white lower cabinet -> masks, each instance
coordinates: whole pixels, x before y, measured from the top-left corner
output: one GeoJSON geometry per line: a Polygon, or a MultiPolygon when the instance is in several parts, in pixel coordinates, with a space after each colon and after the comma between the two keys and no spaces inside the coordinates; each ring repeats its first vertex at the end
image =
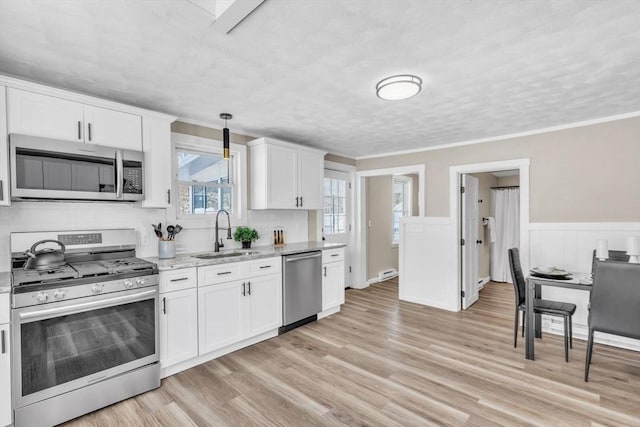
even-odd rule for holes
{"type": "Polygon", "coordinates": [[[227,283],[211,285],[199,288],[198,292],[199,338],[200,354],[208,353],[239,341],[243,338],[243,305],[245,296],[242,295],[243,282],[235,281],[227,283]]]}
{"type": "Polygon", "coordinates": [[[194,358],[198,355],[198,337],[197,333],[198,321],[197,311],[198,299],[198,289],[194,288],[168,292],[160,294],[160,362],[163,368],[194,358]]]}
{"type": "Polygon", "coordinates": [[[11,384],[11,368],[10,357],[11,351],[10,328],[10,324],[2,322],[8,322],[9,314],[9,294],[0,294],[0,426],[6,426],[12,424],[11,384]]]}
{"type": "Polygon", "coordinates": [[[345,291],[344,286],[345,282],[344,253],[344,248],[340,248],[323,251],[322,279],[323,295],[323,300],[322,307],[323,311],[337,307],[344,303],[345,299],[345,291]]]}
{"type": "Polygon", "coordinates": [[[281,275],[277,274],[253,278],[249,281],[248,286],[250,294],[246,301],[248,317],[246,320],[246,333],[247,337],[255,336],[282,326],[282,290],[281,275]]]}

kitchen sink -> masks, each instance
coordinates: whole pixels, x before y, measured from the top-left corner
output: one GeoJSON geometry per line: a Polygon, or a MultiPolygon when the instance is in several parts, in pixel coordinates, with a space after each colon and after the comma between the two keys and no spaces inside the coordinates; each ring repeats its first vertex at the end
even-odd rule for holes
{"type": "Polygon", "coordinates": [[[233,257],[246,256],[260,253],[256,251],[234,251],[232,252],[212,252],[195,255],[191,256],[199,259],[213,259],[233,257]]]}

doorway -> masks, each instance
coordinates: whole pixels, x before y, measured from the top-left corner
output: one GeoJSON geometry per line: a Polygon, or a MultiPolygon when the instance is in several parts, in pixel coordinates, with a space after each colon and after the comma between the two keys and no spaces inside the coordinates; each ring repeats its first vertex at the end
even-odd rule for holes
{"type": "MultiPolygon", "coordinates": [[[[370,266],[368,261],[369,255],[368,244],[371,234],[369,224],[368,199],[369,189],[374,188],[371,181],[368,186],[368,179],[374,177],[395,177],[415,175],[414,181],[417,186],[415,205],[417,205],[417,216],[424,216],[425,164],[363,171],[357,172],[355,198],[356,215],[353,268],[353,288],[366,288],[371,283],[370,279],[378,280],[369,276],[372,272],[379,273],[375,266],[370,266]]],[[[383,213],[388,216],[390,224],[385,233],[389,235],[390,244],[394,229],[391,224],[393,219],[393,205],[390,197],[389,204],[383,213]]],[[[398,207],[398,211],[407,207],[398,207]]],[[[416,208],[412,205],[412,210],[416,208]]]]}
{"type": "Polygon", "coordinates": [[[351,277],[351,267],[350,254],[352,227],[351,212],[351,190],[352,192],[351,175],[349,172],[325,169],[324,179],[323,200],[323,210],[321,214],[322,234],[322,239],[327,242],[332,243],[341,243],[346,245],[344,265],[345,269],[345,288],[350,286],[352,282],[351,277]]]}
{"type": "MultiPolygon", "coordinates": [[[[471,305],[473,297],[473,278],[465,283],[465,276],[466,270],[463,265],[463,248],[462,241],[464,230],[462,217],[463,203],[461,195],[461,189],[464,175],[491,172],[495,173],[501,171],[518,171],[520,189],[519,194],[519,217],[517,221],[519,228],[521,263],[524,270],[528,270],[529,262],[529,159],[515,159],[511,160],[464,165],[450,167],[450,218],[451,224],[457,224],[455,238],[459,248],[458,255],[456,259],[455,271],[457,271],[457,309],[461,310],[471,305]]],[[[473,260],[472,255],[467,258],[473,260]]]]}
{"type": "Polygon", "coordinates": [[[519,246],[519,169],[489,172],[462,174],[462,184],[464,191],[461,195],[461,222],[460,227],[464,243],[461,248],[463,291],[461,308],[466,309],[481,296],[480,290],[488,283],[501,282],[511,282],[506,249],[519,246]]]}

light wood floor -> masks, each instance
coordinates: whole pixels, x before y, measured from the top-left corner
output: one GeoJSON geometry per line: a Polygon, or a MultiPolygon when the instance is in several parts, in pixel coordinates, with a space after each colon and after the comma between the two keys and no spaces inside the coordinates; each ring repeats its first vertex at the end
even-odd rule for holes
{"type": "Polygon", "coordinates": [[[585,342],[575,339],[569,363],[564,363],[562,338],[547,334],[536,342],[536,361],[525,361],[523,341],[520,337],[517,350],[512,346],[513,292],[510,284],[489,283],[482,292],[480,300],[465,312],[453,313],[397,301],[397,282],[389,281],[363,290],[349,290],[341,313],[223,357],[163,380],[161,388],[74,420],[68,426],[160,425],[199,426],[321,426],[534,425],[556,426],[565,425],[640,425],[640,353],[596,345],[588,384],[583,381],[585,342]]]}

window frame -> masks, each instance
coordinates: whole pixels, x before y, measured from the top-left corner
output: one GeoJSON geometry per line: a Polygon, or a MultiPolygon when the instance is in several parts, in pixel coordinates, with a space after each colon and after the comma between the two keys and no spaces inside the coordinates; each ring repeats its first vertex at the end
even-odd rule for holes
{"type": "MultiPolygon", "coordinates": [[[[206,155],[222,155],[222,141],[208,138],[172,132],[171,154],[172,158],[172,193],[176,195],[172,201],[172,207],[167,212],[167,222],[179,222],[183,227],[194,228],[210,228],[215,218],[215,213],[191,214],[180,214],[177,202],[180,184],[188,182],[178,180],[177,152],[181,150],[206,155]]],[[[221,184],[211,185],[199,183],[203,186],[213,188],[232,188],[232,202],[233,208],[231,214],[232,226],[246,225],[247,219],[247,149],[245,145],[230,143],[231,160],[230,171],[233,184],[221,184]]]]}
{"type": "MultiPolygon", "coordinates": [[[[349,216],[349,205],[348,207],[349,199],[349,188],[350,180],[346,178],[341,175],[339,176],[329,173],[329,171],[325,171],[325,174],[323,178],[323,204],[321,224],[322,235],[326,237],[329,236],[344,236],[349,234],[349,223],[350,225],[349,216]],[[344,181],[345,188],[344,189],[344,203],[343,207],[344,211],[344,231],[337,233],[325,234],[324,229],[324,219],[325,215],[324,210],[324,179],[337,180],[344,181]]],[[[336,216],[335,213],[332,212],[332,216],[336,216]]]]}
{"type": "MultiPolygon", "coordinates": [[[[403,206],[405,214],[401,217],[411,216],[412,210],[413,186],[413,180],[411,177],[403,175],[392,175],[391,198],[391,239],[393,248],[399,246],[399,234],[397,241],[395,238],[394,221],[395,207],[393,203],[393,187],[395,183],[404,184],[403,206]]],[[[398,230],[401,228],[398,220],[398,230]]]]}

